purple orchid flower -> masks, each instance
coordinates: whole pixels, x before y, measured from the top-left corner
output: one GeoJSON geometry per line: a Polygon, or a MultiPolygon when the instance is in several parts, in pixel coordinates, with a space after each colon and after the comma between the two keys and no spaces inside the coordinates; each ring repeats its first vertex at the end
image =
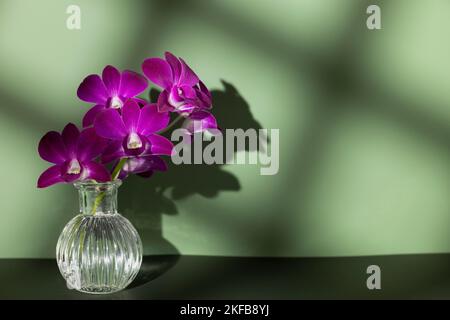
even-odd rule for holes
{"type": "Polygon", "coordinates": [[[123,106],[121,114],[113,109],[107,109],[101,112],[96,118],[94,124],[94,128],[99,136],[112,140],[102,155],[101,163],[107,163],[120,158],[154,155],[171,155],[173,148],[173,142],[155,133],[168,126],[169,118],[168,113],[159,113],[155,104],[148,104],[141,109],[135,100],[129,99],[123,106]]]}
{"type": "Polygon", "coordinates": [[[158,58],[151,58],[147,59],[143,62],[142,69],[147,78],[157,85],[164,89],[159,96],[157,104],[159,112],[176,112],[187,118],[183,125],[189,134],[194,134],[193,127],[193,122],[202,124],[195,127],[199,128],[202,127],[206,129],[217,128],[217,122],[215,118],[209,111],[212,107],[212,98],[211,94],[205,85],[185,62],[183,59],[176,57],[169,52],[165,52],[165,60],[158,58]]]}
{"type": "Polygon", "coordinates": [[[147,178],[151,177],[155,171],[167,171],[167,165],[161,157],[152,155],[150,156],[136,157],[128,158],[122,168],[118,177],[120,179],[125,179],[128,175],[132,174],[136,174],[142,177],[147,178]]]}
{"type": "Polygon", "coordinates": [[[88,76],[83,80],[78,89],[77,94],[81,100],[95,104],[86,114],[83,119],[83,127],[87,127],[92,125],[97,115],[104,109],[109,108],[120,110],[126,101],[130,98],[136,99],[139,102],[145,103],[147,101],[135,97],[145,91],[148,85],[147,79],[141,75],[135,72],[127,70],[121,72],[112,66],[109,65],[104,68],[101,76],[94,74],[88,76]]]}
{"type": "Polygon", "coordinates": [[[37,184],[38,188],[44,188],[54,184],[63,182],[70,183],[79,180],[83,180],[92,179],[101,182],[109,181],[111,178],[109,173],[105,167],[93,161],[104,149],[108,143],[104,139],[98,136],[93,128],[84,129],[81,133],[74,124],[70,123],[63,129],[62,134],[54,131],[48,132],[41,140],[39,144],[38,151],[42,159],[55,164],[42,173],[38,180],[37,184]]]}
{"type": "Polygon", "coordinates": [[[176,57],[169,52],[165,52],[165,59],[155,58],[149,58],[144,61],[142,65],[142,69],[147,78],[163,89],[158,99],[158,111],[168,111],[177,112],[181,114],[189,115],[195,111],[212,109],[212,101],[210,92],[204,84],[186,63],[183,59],[176,57]]]}

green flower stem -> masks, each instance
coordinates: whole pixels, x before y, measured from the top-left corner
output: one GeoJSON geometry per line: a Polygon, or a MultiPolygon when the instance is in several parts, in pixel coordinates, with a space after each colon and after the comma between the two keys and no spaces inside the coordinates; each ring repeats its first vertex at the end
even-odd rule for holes
{"type": "MultiPolygon", "coordinates": [[[[126,158],[122,158],[119,162],[115,167],[111,175],[111,180],[113,181],[117,179],[120,172],[124,165],[126,161],[126,158]]],[[[96,197],[91,212],[92,215],[95,215],[97,209],[106,195],[104,191],[101,191],[96,197]]]]}
{"type": "Polygon", "coordinates": [[[101,202],[104,198],[106,194],[105,193],[103,190],[102,192],[97,195],[95,199],[94,204],[92,208],[91,214],[94,215],[96,214],[96,211],[101,202]]]}
{"type": "Polygon", "coordinates": [[[181,115],[180,115],[172,121],[167,127],[162,130],[158,132],[158,134],[162,134],[168,131],[169,130],[182,119],[185,118],[181,115]]]}
{"type": "Polygon", "coordinates": [[[116,180],[127,159],[125,158],[121,158],[121,159],[114,169],[111,176],[112,181],[116,180]]]}

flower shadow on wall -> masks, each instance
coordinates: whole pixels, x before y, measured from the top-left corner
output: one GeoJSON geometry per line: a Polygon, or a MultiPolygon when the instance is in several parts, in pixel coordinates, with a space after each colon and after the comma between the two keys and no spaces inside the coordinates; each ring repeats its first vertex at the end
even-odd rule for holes
{"type": "MultiPolygon", "coordinates": [[[[239,181],[236,176],[224,170],[221,164],[208,165],[204,164],[198,165],[175,165],[169,161],[169,170],[163,174],[156,174],[149,180],[136,177],[129,177],[127,186],[121,190],[119,202],[122,208],[126,208],[123,213],[134,225],[141,236],[144,248],[144,256],[141,271],[130,288],[142,285],[156,278],[164,273],[177,263],[179,252],[176,247],[163,237],[162,230],[162,214],[174,215],[178,214],[177,200],[185,199],[194,195],[198,195],[208,198],[214,198],[222,191],[229,191],[238,192],[241,188],[239,181]]],[[[211,91],[212,95],[216,118],[222,130],[229,129],[261,129],[261,125],[254,118],[248,104],[232,84],[222,81],[224,89],[211,91]]],[[[159,90],[153,89],[150,92],[150,98],[153,102],[159,94],[159,90]]],[[[245,150],[250,152],[249,148],[246,144],[245,150]]],[[[244,150],[235,150],[235,152],[244,150]]]]}

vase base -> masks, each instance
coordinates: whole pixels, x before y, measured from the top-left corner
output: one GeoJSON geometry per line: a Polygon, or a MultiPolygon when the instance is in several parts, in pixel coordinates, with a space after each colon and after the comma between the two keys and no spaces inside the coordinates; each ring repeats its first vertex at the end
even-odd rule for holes
{"type": "Polygon", "coordinates": [[[88,287],[76,288],[75,290],[83,293],[92,294],[109,294],[117,292],[123,290],[124,288],[115,287],[105,286],[92,286],[88,287]]]}

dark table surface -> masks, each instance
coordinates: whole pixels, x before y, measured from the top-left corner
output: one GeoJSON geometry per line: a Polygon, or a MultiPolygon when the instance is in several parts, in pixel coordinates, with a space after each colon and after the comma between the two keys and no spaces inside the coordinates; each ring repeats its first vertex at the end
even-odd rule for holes
{"type": "Polygon", "coordinates": [[[139,275],[128,288],[118,293],[107,295],[90,295],[68,290],[54,259],[0,259],[0,299],[7,299],[309,299],[313,298],[328,299],[340,299],[355,298],[360,299],[401,298],[410,299],[423,298],[427,299],[450,298],[450,255],[446,254],[430,255],[377,256],[369,257],[327,258],[254,258],[232,257],[190,256],[145,256],[139,275]],[[381,290],[368,290],[366,285],[368,265],[378,265],[381,269],[381,290]]]}

